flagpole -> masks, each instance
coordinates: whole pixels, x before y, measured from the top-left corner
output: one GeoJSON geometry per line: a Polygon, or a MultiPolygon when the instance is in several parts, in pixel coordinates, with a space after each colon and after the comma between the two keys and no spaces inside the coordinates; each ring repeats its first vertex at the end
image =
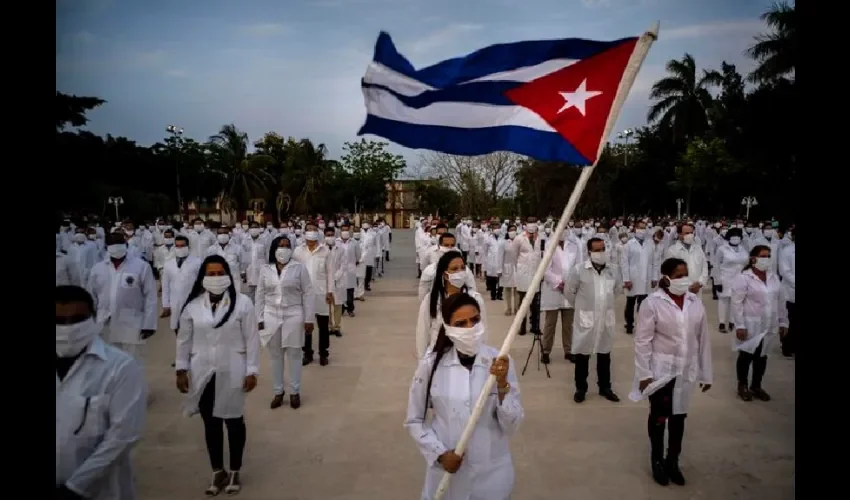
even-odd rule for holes
{"type": "MultiPolygon", "coordinates": [[[[657,38],[660,24],[656,22],[651,29],[640,37],[625,69],[602,136],[597,154],[597,159],[593,164],[583,169],[554,230],[550,238],[553,241],[558,242],[585,188],[619,116],[620,112],[642,64],[645,59],[652,44],[657,38]]],[[[534,297],[558,245],[547,245],[543,257],[532,278],[529,288],[514,317],[499,353],[499,357],[508,355],[512,344],[524,321],[534,297]]],[[[454,450],[455,454],[462,457],[468,442],[482,413],[488,397],[495,383],[495,376],[490,374],[470,415],[469,420],[454,450]]],[[[433,500],[441,500],[447,491],[452,476],[450,472],[445,472],[433,500]]]]}

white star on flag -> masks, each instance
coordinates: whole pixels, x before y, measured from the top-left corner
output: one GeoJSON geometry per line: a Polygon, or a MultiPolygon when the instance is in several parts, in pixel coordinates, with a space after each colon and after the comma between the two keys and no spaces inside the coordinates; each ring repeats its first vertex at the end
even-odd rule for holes
{"type": "Polygon", "coordinates": [[[574,106],[584,117],[586,114],[586,101],[601,94],[601,91],[587,91],[586,86],[586,78],[582,82],[574,92],[558,92],[565,100],[564,105],[559,109],[558,114],[574,106]]]}

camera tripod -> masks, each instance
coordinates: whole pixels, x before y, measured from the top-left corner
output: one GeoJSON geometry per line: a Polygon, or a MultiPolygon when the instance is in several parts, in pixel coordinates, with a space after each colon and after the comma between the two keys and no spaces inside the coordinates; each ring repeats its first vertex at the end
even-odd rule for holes
{"type": "Polygon", "coordinates": [[[549,371],[548,365],[549,364],[541,363],[543,351],[542,350],[542,335],[539,333],[533,333],[533,340],[530,348],[528,354],[525,364],[522,370],[521,375],[525,375],[530,359],[534,352],[535,346],[536,344],[538,349],[537,364],[537,369],[539,372],[541,364],[543,364],[546,372],[547,378],[551,378],[551,375],[549,371]]]}

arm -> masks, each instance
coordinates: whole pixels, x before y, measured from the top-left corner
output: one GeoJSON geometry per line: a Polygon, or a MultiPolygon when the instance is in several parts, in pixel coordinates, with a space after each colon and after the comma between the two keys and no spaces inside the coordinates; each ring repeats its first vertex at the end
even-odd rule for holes
{"type": "Polygon", "coordinates": [[[170,289],[171,283],[171,273],[167,269],[163,269],[162,276],[162,308],[171,308],[171,293],[170,289]]]}
{"type": "Polygon", "coordinates": [[[149,265],[144,265],[140,276],[141,282],[141,290],[144,304],[143,313],[142,330],[156,330],[157,326],[157,288],[153,274],[149,265]]]}
{"type": "Polygon", "coordinates": [[[141,437],[145,421],[147,389],[142,369],[135,360],[129,359],[117,370],[114,380],[110,383],[111,387],[108,404],[109,426],[103,439],[94,451],[80,466],[65,484],[68,489],[86,498],[96,498],[101,490],[101,481],[105,475],[113,471],[113,467],[118,461],[127,457],[132,447],[141,437]]]}
{"type": "Polygon", "coordinates": [[[305,324],[315,322],[315,304],[314,291],[310,277],[306,266],[300,264],[300,285],[302,297],[302,304],[304,315],[304,320],[305,324]]]}
{"type": "MultiPolygon", "coordinates": [[[[434,277],[429,275],[430,273],[423,271],[422,275],[419,282],[418,293],[418,297],[421,302],[428,294],[431,288],[434,277]]],[[[426,267],[425,270],[429,270],[426,267]]]]}
{"type": "Polygon", "coordinates": [[[699,346],[699,358],[698,383],[705,384],[713,384],[713,370],[710,337],[707,322],[707,315],[703,313],[703,318],[699,325],[697,335],[699,346]]]}
{"type": "Polygon", "coordinates": [[[426,407],[425,406],[426,392],[428,388],[428,381],[430,377],[432,364],[435,359],[434,355],[420,360],[410,388],[406,419],[405,418],[404,426],[416,443],[429,466],[437,466],[439,457],[449,450],[440,440],[429,424],[425,420],[426,407]]]}
{"type": "Polygon", "coordinates": [[[780,285],[778,289],[777,298],[777,304],[774,306],[777,308],[778,316],[778,326],[781,328],[788,328],[789,324],[788,314],[786,300],[786,296],[785,289],[780,285]]]}
{"type": "Polygon", "coordinates": [[[708,282],[708,260],[703,251],[703,257],[701,266],[700,275],[699,281],[700,285],[705,286],[708,282]]]}
{"type": "Polygon", "coordinates": [[[189,310],[190,306],[186,304],[183,311],[174,311],[178,314],[180,314],[179,325],[176,342],[175,371],[190,369],[190,356],[193,345],[193,321],[189,310]]]}
{"type": "Polygon", "coordinates": [[[569,303],[575,306],[575,299],[579,289],[580,277],[578,264],[569,271],[563,292],[565,297],[569,303]]]}
{"type": "Polygon", "coordinates": [[[744,320],[744,302],[747,294],[748,286],[748,280],[746,276],[740,273],[733,281],[731,285],[731,301],[730,305],[731,309],[732,321],[735,325],[735,329],[746,329],[746,324],[744,320]]]}
{"type": "Polygon", "coordinates": [[[422,359],[425,355],[430,342],[430,327],[429,304],[430,300],[426,298],[420,302],[420,306],[418,314],[416,329],[416,353],[417,359],[422,359]]]}
{"type": "Polygon", "coordinates": [[[622,277],[623,282],[629,282],[631,281],[630,277],[629,258],[630,253],[628,244],[624,245],[620,256],[620,266],[622,277]]]}
{"type": "Polygon", "coordinates": [[[723,275],[721,271],[721,267],[724,261],[723,256],[723,251],[718,248],[715,254],[715,262],[714,267],[718,268],[715,272],[715,284],[721,286],[721,287],[725,285],[723,282],[723,275]]]}
{"type": "Polygon", "coordinates": [[[652,354],[652,344],[656,328],[656,312],[651,301],[644,301],[638,313],[636,328],[634,335],[635,363],[635,376],[640,381],[650,379],[654,376],[650,366],[652,354]]]}
{"type": "Polygon", "coordinates": [[[503,400],[497,403],[495,409],[495,416],[500,427],[506,435],[512,435],[519,429],[520,425],[524,418],[524,410],[521,403],[519,383],[517,378],[513,360],[509,357],[509,366],[507,380],[510,386],[509,392],[505,395],[503,400]]]}
{"type": "Polygon", "coordinates": [[[245,303],[242,321],[241,322],[241,331],[246,347],[246,364],[247,368],[246,375],[259,375],[259,363],[260,341],[258,331],[258,326],[254,312],[253,304],[249,298],[245,303]]]}
{"type": "Polygon", "coordinates": [[[555,259],[558,257],[557,252],[550,262],[544,274],[544,279],[545,283],[549,285],[552,290],[557,289],[561,283],[561,277],[560,273],[555,272],[555,259]]]}
{"type": "Polygon", "coordinates": [[[779,273],[783,280],[783,282],[787,282],[791,288],[795,288],[795,273],[793,270],[791,260],[792,257],[791,252],[787,250],[780,252],[779,267],[779,273]]]}
{"type": "Polygon", "coordinates": [[[265,288],[263,285],[263,274],[264,268],[260,267],[258,274],[257,285],[255,290],[254,307],[255,315],[258,323],[264,323],[264,311],[266,295],[265,288]]]}

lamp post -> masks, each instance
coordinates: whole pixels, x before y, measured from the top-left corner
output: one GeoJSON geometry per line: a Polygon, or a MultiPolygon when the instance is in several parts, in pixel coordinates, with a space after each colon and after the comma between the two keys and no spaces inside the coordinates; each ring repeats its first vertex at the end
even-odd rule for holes
{"type": "Polygon", "coordinates": [[[682,217],[680,216],[682,215],[681,211],[681,207],[684,201],[681,197],[676,199],[677,209],[677,220],[679,220],[680,221],[682,217]]]}
{"type": "MultiPolygon", "coordinates": [[[[180,188],[179,165],[179,157],[176,153],[175,158],[176,186],[178,209],[178,214],[182,222],[183,219],[183,203],[180,188]]],[[[183,128],[172,125],[168,125],[165,130],[174,137],[178,145],[182,147],[182,136],[184,132],[183,128]]]]}
{"type": "Polygon", "coordinates": [[[108,197],[108,203],[114,205],[115,211],[115,218],[116,216],[115,222],[119,222],[120,219],[119,214],[119,205],[123,205],[124,201],[122,197],[118,196],[118,197],[108,197]]]}
{"type": "Polygon", "coordinates": [[[624,147],[625,155],[625,161],[624,159],[625,166],[628,166],[628,150],[629,142],[630,138],[634,135],[634,129],[628,128],[623,131],[618,133],[617,136],[618,139],[624,140],[625,144],[625,149],[624,147]]]}
{"type": "Polygon", "coordinates": [[[746,220],[749,220],[750,209],[754,206],[758,205],[757,199],[753,196],[746,196],[741,200],[741,205],[746,207],[746,220]]]}

